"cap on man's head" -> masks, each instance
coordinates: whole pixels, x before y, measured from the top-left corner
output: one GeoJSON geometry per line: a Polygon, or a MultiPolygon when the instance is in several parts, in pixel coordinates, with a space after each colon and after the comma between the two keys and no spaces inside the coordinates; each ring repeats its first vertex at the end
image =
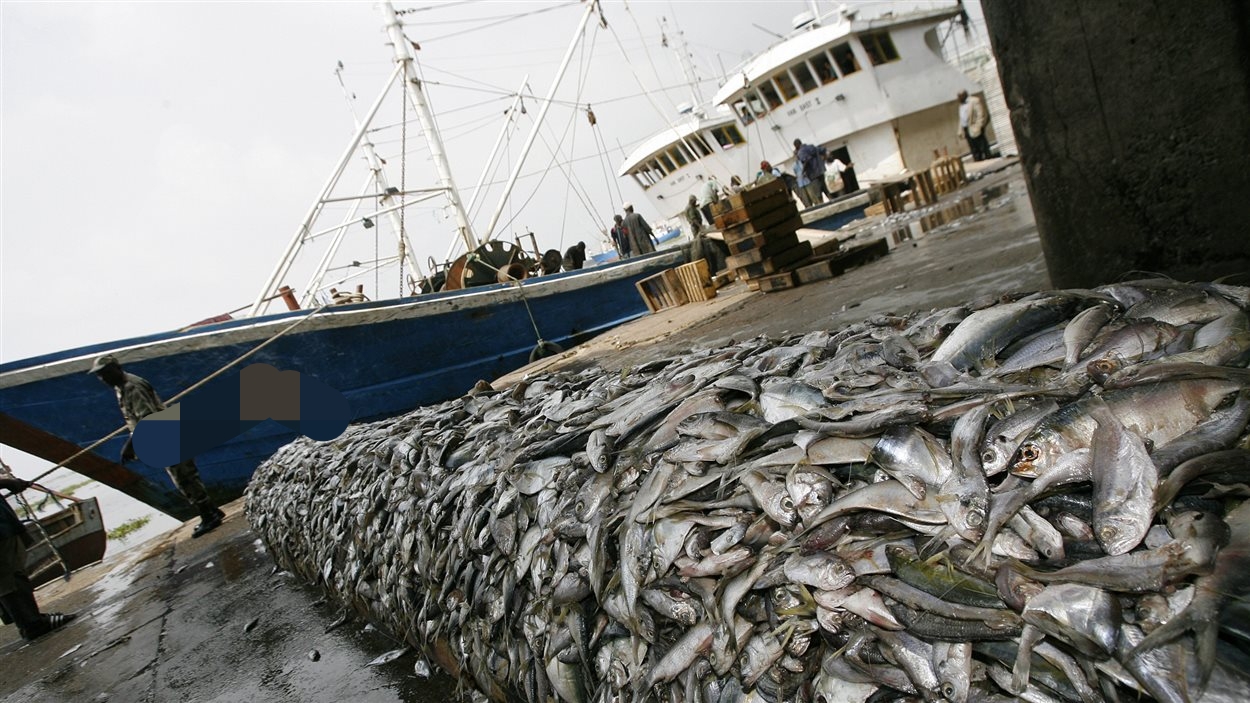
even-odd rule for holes
{"type": "Polygon", "coordinates": [[[767,170],[771,169],[771,165],[769,161],[765,160],[761,162],[760,167],[763,170],[767,170]]]}
{"type": "Polygon", "coordinates": [[[114,355],[104,355],[95,359],[88,373],[97,373],[110,366],[116,367],[120,368],[120,364],[114,355]]]}
{"type": "Polygon", "coordinates": [[[631,202],[627,201],[622,204],[622,208],[625,210],[632,210],[633,206],[631,202]]]}

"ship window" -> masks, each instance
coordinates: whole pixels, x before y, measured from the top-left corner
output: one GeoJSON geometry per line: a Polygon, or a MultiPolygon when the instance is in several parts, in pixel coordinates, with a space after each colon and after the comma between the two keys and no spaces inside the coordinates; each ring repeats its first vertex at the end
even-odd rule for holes
{"type": "Polygon", "coordinates": [[[680,145],[676,145],[669,149],[667,153],[676,164],[677,168],[684,166],[691,160],[687,158],[685,150],[680,145]]]}
{"type": "Polygon", "coordinates": [[[836,81],[838,77],[832,62],[827,53],[821,53],[810,58],[811,64],[821,84],[827,84],[836,81]]]}
{"type": "Polygon", "coordinates": [[[651,169],[657,173],[657,180],[663,178],[667,173],[662,167],[658,161],[653,159],[648,165],[651,169]]]}
{"type": "Polygon", "coordinates": [[[753,113],[748,109],[745,101],[739,101],[734,104],[734,110],[741,122],[744,126],[749,125],[754,121],[755,117],[753,113]]]}
{"type": "Polygon", "coordinates": [[[664,168],[664,173],[671,173],[677,169],[674,164],[667,154],[662,153],[658,155],[658,161],[664,168]]]}
{"type": "Polygon", "coordinates": [[[770,109],[775,109],[781,106],[784,102],[776,90],[770,82],[765,82],[759,86],[759,93],[767,103],[770,109]]]}
{"type": "Polygon", "coordinates": [[[799,63],[791,68],[795,79],[801,89],[805,93],[814,90],[818,85],[806,63],[799,63]]]}
{"type": "Polygon", "coordinates": [[[877,65],[898,60],[899,56],[888,32],[878,32],[862,35],[860,38],[866,53],[873,65],[877,65]]]}
{"type": "Polygon", "coordinates": [[[747,106],[756,118],[761,117],[767,113],[769,108],[764,103],[758,93],[752,92],[746,95],[747,106]]]}
{"type": "Polygon", "coordinates": [[[746,142],[735,125],[730,124],[712,130],[712,135],[724,150],[736,145],[746,142]]]}
{"type": "Polygon", "coordinates": [[[710,155],[712,152],[705,139],[699,134],[692,134],[686,139],[692,146],[694,150],[698,152],[698,158],[701,158],[710,155]]]}
{"type": "Polygon", "coordinates": [[[834,47],[831,52],[842,76],[845,76],[857,72],[860,68],[849,44],[845,43],[834,47]]]}
{"type": "Polygon", "coordinates": [[[786,101],[792,100],[798,96],[799,92],[789,74],[784,71],[773,76],[773,79],[778,87],[782,95],[786,101]]]}

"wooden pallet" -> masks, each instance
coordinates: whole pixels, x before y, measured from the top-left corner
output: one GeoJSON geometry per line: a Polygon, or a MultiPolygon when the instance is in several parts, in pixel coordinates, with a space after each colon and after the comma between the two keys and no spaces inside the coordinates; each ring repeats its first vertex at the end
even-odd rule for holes
{"type": "Polygon", "coordinates": [[[795,272],[799,284],[808,283],[830,279],[843,273],[855,267],[885,256],[889,252],[888,244],[885,239],[880,239],[874,242],[860,245],[848,249],[833,256],[802,266],[795,272]]]}
{"type": "Polygon", "coordinates": [[[755,280],[757,284],[757,290],[767,293],[793,288],[798,285],[794,271],[789,271],[763,277],[755,280]]]}
{"type": "Polygon", "coordinates": [[[788,193],[783,191],[772,194],[765,198],[731,209],[722,211],[722,213],[714,216],[714,224],[721,230],[766,216],[776,210],[793,204],[793,200],[788,193]]]}
{"type": "Polygon", "coordinates": [[[634,284],[651,313],[668,308],[683,305],[689,302],[680,278],[675,269],[668,269],[638,281],[634,284]]]}
{"type": "Polygon", "coordinates": [[[799,244],[797,232],[791,231],[781,234],[760,234],[744,240],[740,240],[729,246],[731,254],[726,260],[726,267],[731,269],[758,262],[792,248],[799,244]],[[746,246],[735,246],[746,243],[746,246]]]}
{"type": "Polygon", "coordinates": [[[801,227],[801,221],[796,204],[791,200],[775,209],[741,223],[720,228],[726,243],[732,242],[771,230],[778,231],[790,226],[790,221],[797,220],[801,227]]]}
{"type": "Polygon", "coordinates": [[[722,214],[766,199],[780,193],[788,193],[784,183],[781,178],[764,184],[751,186],[737,193],[731,194],[712,205],[712,212],[714,216],[722,214]]]}
{"type": "Polygon", "coordinates": [[[790,238],[798,228],[802,227],[802,219],[797,213],[792,217],[761,232],[742,234],[735,229],[721,234],[731,254],[740,254],[774,240],[790,238]]]}
{"type": "Polygon", "coordinates": [[[733,257],[727,258],[727,265],[732,266],[738,271],[740,277],[752,279],[792,270],[800,265],[810,258],[812,250],[811,242],[800,242],[798,245],[759,262],[736,266],[729,262],[733,257]]]}
{"type": "Polygon", "coordinates": [[[705,259],[698,259],[693,262],[679,266],[673,269],[676,273],[688,301],[693,302],[708,300],[716,296],[716,288],[710,279],[708,263],[705,259]]]}

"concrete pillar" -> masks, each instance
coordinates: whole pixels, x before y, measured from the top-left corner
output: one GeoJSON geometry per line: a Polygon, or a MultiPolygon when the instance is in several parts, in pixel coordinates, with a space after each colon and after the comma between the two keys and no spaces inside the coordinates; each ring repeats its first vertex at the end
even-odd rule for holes
{"type": "MultiPolygon", "coordinates": [[[[1250,273],[1250,4],[1243,0],[1187,0],[1179,2],[1143,2],[1139,0],[981,0],[1009,106],[1051,280],[1058,287],[1086,287],[1117,280],[1132,272],[1149,271],[1185,280],[1208,280],[1232,273],[1250,273]]],[[[1250,284],[1245,275],[1229,282],[1250,284]]]]}

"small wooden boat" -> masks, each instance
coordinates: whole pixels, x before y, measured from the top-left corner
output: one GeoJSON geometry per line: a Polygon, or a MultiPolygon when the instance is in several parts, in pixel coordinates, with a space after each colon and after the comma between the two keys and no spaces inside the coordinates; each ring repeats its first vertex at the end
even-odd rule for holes
{"type": "Polygon", "coordinates": [[[101,560],[107,548],[107,534],[96,498],[81,499],[49,490],[49,494],[58,504],[59,510],[26,522],[26,530],[33,543],[27,550],[26,568],[32,585],[36,587],[101,560]]]}

